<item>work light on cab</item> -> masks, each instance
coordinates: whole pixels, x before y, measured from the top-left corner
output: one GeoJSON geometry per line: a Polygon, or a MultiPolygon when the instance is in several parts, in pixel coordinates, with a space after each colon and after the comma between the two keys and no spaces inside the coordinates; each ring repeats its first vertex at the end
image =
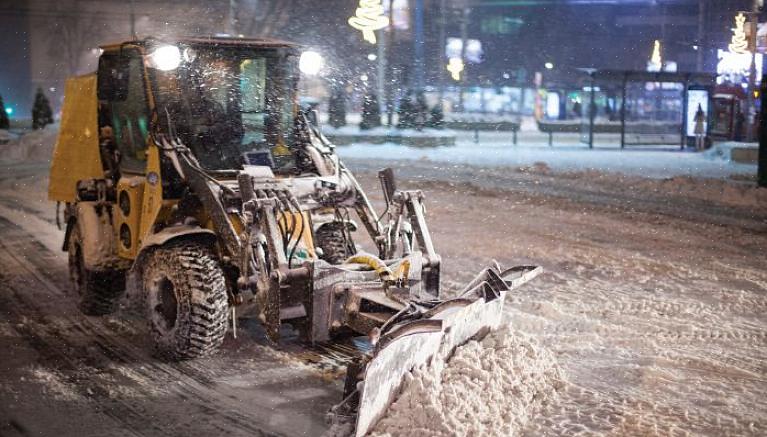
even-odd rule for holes
{"type": "Polygon", "coordinates": [[[179,48],[173,45],[163,45],[152,51],[149,55],[150,65],[155,68],[164,71],[168,71],[176,69],[180,65],[182,57],[179,48]]]}

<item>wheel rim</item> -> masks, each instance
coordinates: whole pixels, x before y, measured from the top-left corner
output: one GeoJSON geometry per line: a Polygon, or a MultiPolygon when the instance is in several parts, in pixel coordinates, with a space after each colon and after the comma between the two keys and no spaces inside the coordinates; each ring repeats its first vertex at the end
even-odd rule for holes
{"type": "Polygon", "coordinates": [[[170,330],[174,328],[176,324],[178,313],[178,301],[176,297],[175,289],[173,284],[168,277],[164,277],[155,282],[154,292],[156,299],[156,304],[154,307],[155,317],[152,319],[159,321],[162,327],[166,330],[170,330]]]}

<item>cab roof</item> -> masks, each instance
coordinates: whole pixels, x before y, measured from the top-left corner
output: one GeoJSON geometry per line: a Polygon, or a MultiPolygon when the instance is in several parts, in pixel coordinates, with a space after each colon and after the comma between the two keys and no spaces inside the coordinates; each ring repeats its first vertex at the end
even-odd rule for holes
{"type": "Polygon", "coordinates": [[[102,45],[99,47],[105,50],[114,50],[128,44],[142,46],[154,45],[163,43],[174,44],[181,44],[193,46],[203,46],[218,47],[223,46],[264,49],[299,49],[300,45],[290,42],[282,40],[269,38],[255,38],[237,37],[221,35],[214,36],[199,36],[177,37],[172,38],[168,37],[162,38],[149,37],[102,45]]]}

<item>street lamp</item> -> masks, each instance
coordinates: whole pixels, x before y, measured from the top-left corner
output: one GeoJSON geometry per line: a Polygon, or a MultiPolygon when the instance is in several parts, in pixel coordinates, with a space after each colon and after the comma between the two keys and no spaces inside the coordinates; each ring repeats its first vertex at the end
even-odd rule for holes
{"type": "Polygon", "coordinates": [[[554,64],[551,62],[546,62],[544,65],[546,69],[550,70],[554,68],[554,64]]]}

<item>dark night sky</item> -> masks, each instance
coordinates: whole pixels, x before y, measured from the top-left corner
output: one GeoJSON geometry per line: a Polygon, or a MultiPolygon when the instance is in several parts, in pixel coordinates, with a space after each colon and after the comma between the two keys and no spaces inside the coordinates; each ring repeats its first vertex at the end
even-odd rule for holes
{"type": "Polygon", "coordinates": [[[18,14],[3,14],[2,10],[7,8],[12,3],[16,4],[21,2],[15,2],[8,0],[0,0],[0,93],[3,97],[5,105],[14,109],[14,113],[29,112],[31,97],[28,79],[30,75],[28,57],[28,42],[26,17],[18,14]]]}
{"type": "MultiPolygon", "coordinates": [[[[504,71],[525,68],[530,75],[550,59],[559,67],[643,68],[654,39],[665,37],[668,56],[680,62],[680,68],[687,70],[694,69],[695,52],[691,49],[696,37],[697,26],[689,23],[697,20],[697,0],[478,0],[483,6],[472,9],[469,37],[482,38],[487,53],[485,62],[473,68],[476,76],[499,77],[504,71]],[[523,24],[511,34],[501,35],[484,34],[481,29],[482,20],[495,15],[508,17],[523,24]],[[631,24],[633,19],[649,20],[650,24],[631,24]],[[668,18],[664,27],[659,24],[664,16],[668,18]],[[675,20],[687,20],[687,25],[681,25],[675,20]]],[[[287,23],[276,31],[277,36],[321,49],[342,70],[354,75],[355,63],[371,50],[345,22],[357,5],[357,0],[297,0],[287,23]]],[[[28,24],[23,10],[27,7],[27,0],[0,0],[0,90],[7,104],[13,105],[18,112],[27,113],[31,98],[28,24]]],[[[708,10],[706,21],[709,43],[705,66],[708,71],[714,69],[715,49],[725,47],[735,10],[747,8],[752,0],[707,0],[708,10]]],[[[439,0],[426,0],[426,68],[432,67],[432,77],[436,71],[439,50],[437,16],[439,0]]],[[[412,44],[406,34],[396,52],[406,70],[412,63],[412,44]]],[[[228,2],[224,0],[208,0],[212,12],[219,13],[228,2]]],[[[447,36],[458,36],[457,19],[447,26],[447,36]]],[[[151,3],[183,6],[185,2],[178,0],[165,0],[151,3]]],[[[448,5],[458,4],[458,0],[447,0],[448,5]]],[[[237,0],[243,5],[250,0],[237,0]]],[[[174,20],[184,20],[175,15],[174,20]]]]}

